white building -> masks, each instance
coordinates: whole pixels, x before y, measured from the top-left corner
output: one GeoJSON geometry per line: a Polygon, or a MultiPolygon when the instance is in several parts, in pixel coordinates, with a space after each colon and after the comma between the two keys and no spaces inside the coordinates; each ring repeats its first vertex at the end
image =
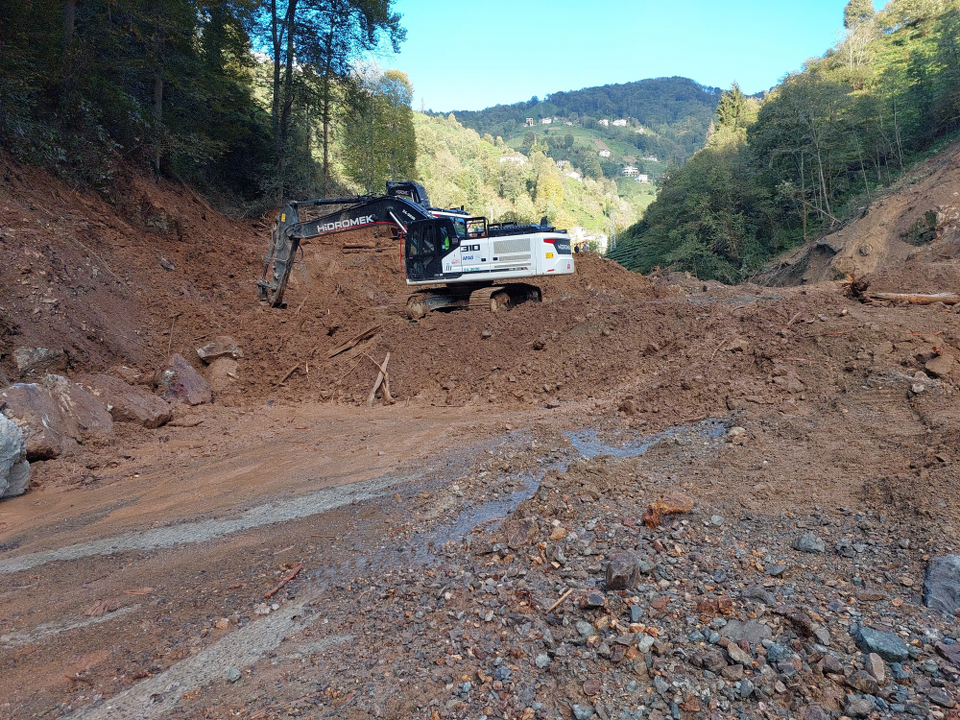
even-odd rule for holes
{"type": "Polygon", "coordinates": [[[605,119],[600,119],[602,120],[598,120],[598,125],[605,127],[609,127],[610,123],[609,120],[605,119]]]}
{"type": "Polygon", "coordinates": [[[565,173],[565,176],[573,179],[578,182],[582,182],[582,176],[575,171],[572,171],[565,173]]]}
{"type": "Polygon", "coordinates": [[[507,162],[515,163],[519,165],[523,165],[527,162],[527,158],[521,155],[517,155],[513,156],[503,156],[498,159],[501,164],[507,162]]]}
{"type": "Polygon", "coordinates": [[[547,125],[552,124],[553,120],[552,118],[542,118],[539,122],[543,125],[547,125]]]}
{"type": "Polygon", "coordinates": [[[625,119],[618,119],[613,121],[612,125],[616,127],[626,127],[628,123],[629,122],[625,119]]]}
{"type": "Polygon", "coordinates": [[[638,168],[631,165],[627,165],[621,171],[622,175],[630,177],[637,176],[639,172],[638,168]]]}
{"type": "Polygon", "coordinates": [[[638,174],[635,180],[639,183],[647,184],[650,182],[648,174],[638,174]]]}
{"type": "Polygon", "coordinates": [[[611,156],[611,152],[608,150],[602,150],[599,152],[599,156],[602,157],[607,158],[611,156]]]}

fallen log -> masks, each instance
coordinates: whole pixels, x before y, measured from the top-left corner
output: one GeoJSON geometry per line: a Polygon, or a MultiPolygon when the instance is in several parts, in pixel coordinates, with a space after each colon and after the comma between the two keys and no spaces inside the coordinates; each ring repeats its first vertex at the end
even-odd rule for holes
{"type": "Polygon", "coordinates": [[[350,349],[359,343],[375,334],[383,327],[382,323],[369,327],[358,335],[328,353],[327,358],[330,359],[350,349]]]}
{"type": "Polygon", "coordinates": [[[927,294],[901,293],[875,292],[869,292],[868,298],[898,302],[904,302],[923,305],[928,304],[933,304],[939,302],[950,305],[960,304],[960,295],[949,293],[927,294]]]}
{"type": "MultiPolygon", "coordinates": [[[[376,381],[367,401],[368,407],[372,407],[377,393],[387,376],[386,368],[390,358],[390,353],[388,352],[382,365],[378,364],[374,361],[379,370],[376,381]]],[[[389,394],[388,386],[384,385],[385,400],[392,403],[393,401],[389,394]]]]}

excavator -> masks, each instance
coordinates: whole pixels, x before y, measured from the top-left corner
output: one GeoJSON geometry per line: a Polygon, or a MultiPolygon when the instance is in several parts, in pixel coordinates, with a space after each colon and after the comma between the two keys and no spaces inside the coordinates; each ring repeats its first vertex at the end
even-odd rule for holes
{"type": "Polygon", "coordinates": [[[400,244],[404,277],[409,286],[422,286],[409,297],[405,311],[412,320],[422,317],[430,310],[466,308],[478,294],[489,298],[490,308],[495,312],[528,301],[541,301],[541,288],[520,280],[575,272],[571,241],[567,232],[550,226],[545,216],[537,226],[512,223],[491,223],[484,217],[471,216],[463,209],[442,209],[431,207],[425,189],[417,183],[387,181],[386,195],[289,201],[281,209],[274,224],[262,279],[257,283],[260,301],[275,308],[285,307],[283,297],[300,243],[305,239],[379,225],[389,225],[400,244]]]}

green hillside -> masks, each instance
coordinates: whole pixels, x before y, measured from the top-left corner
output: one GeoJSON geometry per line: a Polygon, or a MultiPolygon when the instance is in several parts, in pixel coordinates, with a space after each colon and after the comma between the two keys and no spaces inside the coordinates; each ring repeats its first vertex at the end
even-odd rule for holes
{"type": "Polygon", "coordinates": [[[494,221],[538,222],[544,215],[556,226],[570,229],[579,226],[588,234],[609,234],[621,232],[637,220],[655,197],[654,185],[637,183],[633,178],[613,179],[602,177],[571,177],[575,172],[569,164],[559,167],[556,158],[547,155],[540,144],[523,154],[500,138],[482,137],[473,129],[464,127],[453,114],[446,116],[414,113],[414,123],[417,139],[417,173],[435,205],[446,207],[464,206],[469,211],[487,216],[494,221]]]}
{"type": "Polygon", "coordinates": [[[870,2],[850,0],[842,19],[847,33],[824,57],[810,60],[802,72],[791,74],[758,105],[735,88],[724,94],[717,109],[717,127],[707,146],[663,180],[659,197],[644,218],[623,237],[612,256],[629,268],[645,272],[656,266],[671,267],[732,283],[747,278],[776,253],[833,231],[858,212],[927,153],[960,132],[960,5],[954,0],[891,0],[877,13],[870,2]]]}

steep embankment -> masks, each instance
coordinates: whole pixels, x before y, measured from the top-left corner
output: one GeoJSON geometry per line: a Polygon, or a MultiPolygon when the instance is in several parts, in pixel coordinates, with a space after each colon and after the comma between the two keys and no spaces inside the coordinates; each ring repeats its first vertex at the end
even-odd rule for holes
{"type": "Polygon", "coordinates": [[[769,284],[809,284],[839,279],[848,274],[869,281],[873,289],[894,292],[955,292],[960,284],[960,144],[955,144],[944,152],[917,166],[890,191],[863,210],[861,216],[838,231],[787,254],[774,266],[761,275],[759,281],[769,284]]]}

